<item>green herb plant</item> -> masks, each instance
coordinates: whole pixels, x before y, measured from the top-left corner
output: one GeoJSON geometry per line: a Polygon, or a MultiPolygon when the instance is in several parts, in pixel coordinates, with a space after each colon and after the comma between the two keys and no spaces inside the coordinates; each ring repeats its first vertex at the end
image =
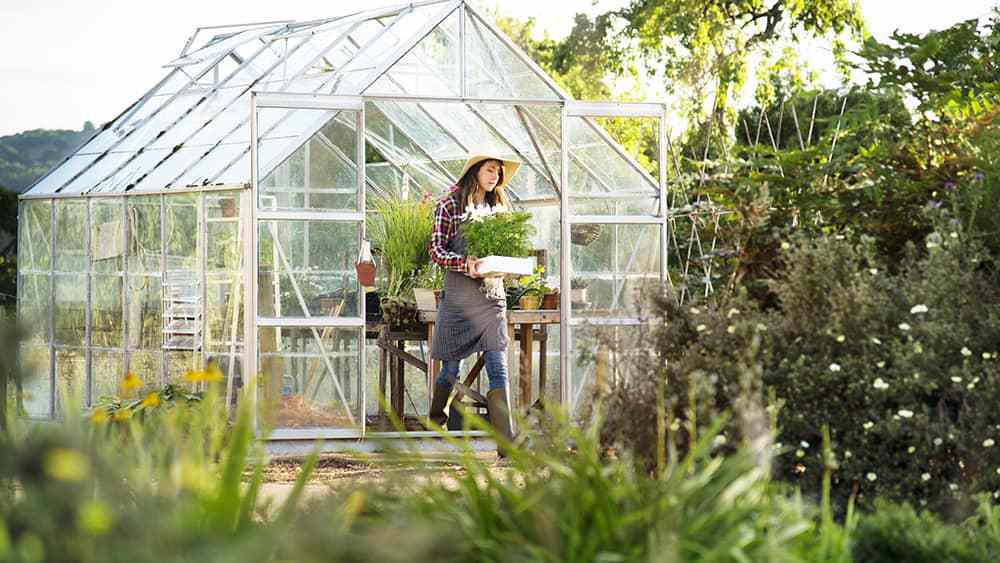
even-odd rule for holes
{"type": "Polygon", "coordinates": [[[370,207],[373,212],[369,222],[369,232],[374,247],[381,253],[383,266],[387,269],[384,288],[384,297],[397,298],[408,293],[412,288],[417,275],[430,261],[428,246],[430,242],[433,228],[433,201],[408,201],[384,197],[371,200],[370,207]]]}
{"type": "Polygon", "coordinates": [[[536,233],[536,229],[530,222],[532,215],[524,210],[498,213],[464,223],[461,227],[466,244],[466,254],[474,257],[497,256],[524,257],[530,255],[531,249],[530,239],[536,233]]]}

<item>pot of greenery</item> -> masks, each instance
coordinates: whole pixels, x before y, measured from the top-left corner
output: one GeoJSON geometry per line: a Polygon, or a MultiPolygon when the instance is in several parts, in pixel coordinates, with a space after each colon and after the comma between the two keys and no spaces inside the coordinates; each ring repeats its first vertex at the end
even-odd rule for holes
{"type": "Polygon", "coordinates": [[[522,291],[519,302],[522,309],[527,310],[533,310],[538,309],[541,304],[542,297],[550,291],[545,282],[544,275],[544,268],[537,265],[533,274],[519,278],[518,282],[522,291]]]}
{"type": "Polygon", "coordinates": [[[444,274],[441,268],[432,263],[424,266],[416,276],[413,283],[414,286],[412,290],[418,309],[423,310],[436,310],[440,299],[440,295],[443,285],[444,274]]]}
{"type": "Polygon", "coordinates": [[[380,293],[384,321],[391,326],[411,325],[417,322],[417,309],[412,299],[412,289],[419,273],[431,261],[428,249],[433,228],[433,201],[428,199],[417,201],[407,201],[392,197],[376,197],[369,200],[368,233],[379,254],[384,275],[381,281],[380,293]]]}
{"type": "Polygon", "coordinates": [[[461,228],[466,245],[466,254],[481,259],[480,272],[485,275],[482,290],[488,297],[499,300],[504,298],[503,275],[527,274],[531,267],[531,238],[537,230],[531,223],[531,214],[523,211],[512,211],[501,205],[493,207],[485,206],[469,207],[463,215],[461,228]]]}

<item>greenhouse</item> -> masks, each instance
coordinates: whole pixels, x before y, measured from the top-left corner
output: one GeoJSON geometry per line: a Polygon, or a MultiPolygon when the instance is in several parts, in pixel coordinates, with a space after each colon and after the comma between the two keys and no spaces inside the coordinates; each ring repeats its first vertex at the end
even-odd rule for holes
{"type": "MultiPolygon", "coordinates": [[[[461,0],[434,0],[306,22],[276,22],[198,29],[155,86],[30,188],[20,201],[18,313],[31,329],[20,355],[40,376],[21,389],[22,408],[32,419],[58,418],[67,399],[84,409],[115,393],[128,372],[161,387],[213,362],[222,372],[227,405],[246,393],[256,401],[259,424],[271,439],[356,438],[387,432],[375,423],[384,406],[386,350],[378,345],[383,333],[354,271],[376,198],[411,200],[440,196],[454,183],[468,153],[483,149],[523,163],[508,189],[516,206],[532,213],[537,232],[532,243],[559,298],[534,349],[536,325],[522,336],[530,345],[510,348],[513,404],[527,407],[527,394],[579,410],[596,378],[615,377],[616,355],[643,349],[633,338],[642,322],[637,291],[647,282],[670,283],[684,291],[711,291],[711,269],[694,259],[711,252],[697,243],[698,229],[674,228],[696,208],[669,189],[665,104],[575,102],[487,18],[461,0]],[[595,344],[598,331],[624,345],[595,344]],[[542,359],[523,363],[524,350],[542,359]]],[[[426,343],[415,339],[397,344],[411,360],[398,363],[399,415],[427,414],[429,379],[419,363],[431,364],[426,343]]]]}

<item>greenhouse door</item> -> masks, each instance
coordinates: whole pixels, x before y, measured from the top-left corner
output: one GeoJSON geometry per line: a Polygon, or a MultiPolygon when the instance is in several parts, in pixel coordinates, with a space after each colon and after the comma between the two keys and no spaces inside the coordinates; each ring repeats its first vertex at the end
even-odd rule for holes
{"type": "Polygon", "coordinates": [[[358,283],[354,267],[364,235],[364,110],[361,98],[257,92],[252,99],[251,149],[254,231],[248,238],[247,365],[256,367],[255,397],[258,429],[270,430],[269,439],[296,439],[361,437],[365,430],[363,361],[365,354],[364,296],[358,283]]]}
{"type": "Polygon", "coordinates": [[[593,389],[623,374],[628,354],[645,354],[650,345],[641,341],[643,319],[638,290],[646,283],[661,283],[665,279],[667,228],[664,104],[651,103],[608,103],[566,102],[562,117],[562,159],[560,200],[561,218],[561,320],[564,337],[561,341],[561,402],[573,414],[588,401],[593,389]],[[580,297],[579,289],[585,288],[587,297],[580,297]]]}

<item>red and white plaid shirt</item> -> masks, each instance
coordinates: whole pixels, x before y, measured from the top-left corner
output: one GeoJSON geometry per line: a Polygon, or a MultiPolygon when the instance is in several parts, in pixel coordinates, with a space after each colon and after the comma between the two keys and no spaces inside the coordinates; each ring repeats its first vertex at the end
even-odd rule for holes
{"type": "Polygon", "coordinates": [[[458,199],[458,187],[453,185],[448,194],[438,202],[434,214],[432,235],[429,250],[431,258],[435,263],[444,268],[464,273],[467,267],[467,260],[466,256],[448,250],[449,243],[458,233],[462,212],[458,199]]]}

